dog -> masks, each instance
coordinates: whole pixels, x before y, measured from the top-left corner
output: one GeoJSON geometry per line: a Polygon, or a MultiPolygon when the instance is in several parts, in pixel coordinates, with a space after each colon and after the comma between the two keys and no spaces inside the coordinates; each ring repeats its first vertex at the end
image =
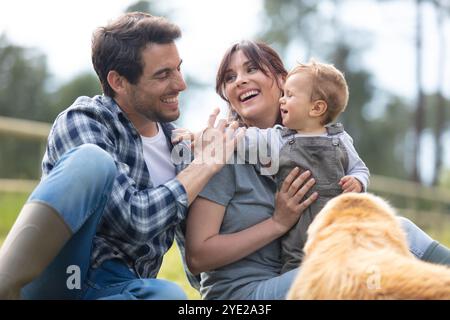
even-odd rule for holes
{"type": "Polygon", "coordinates": [[[394,209],[382,198],[366,193],[347,193],[330,200],[313,221],[308,230],[308,239],[305,245],[305,257],[298,273],[287,295],[287,300],[320,299],[450,299],[450,268],[421,261],[410,253],[405,234],[402,230],[394,209]]]}

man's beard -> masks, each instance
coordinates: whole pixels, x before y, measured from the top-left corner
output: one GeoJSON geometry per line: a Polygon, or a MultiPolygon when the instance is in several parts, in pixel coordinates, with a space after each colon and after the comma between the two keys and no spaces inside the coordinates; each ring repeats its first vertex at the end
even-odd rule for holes
{"type": "Polygon", "coordinates": [[[137,110],[149,120],[155,122],[171,122],[176,120],[179,118],[180,114],[179,109],[176,114],[171,115],[167,115],[160,111],[151,110],[148,108],[143,107],[140,105],[136,107],[136,111],[137,110]]]}

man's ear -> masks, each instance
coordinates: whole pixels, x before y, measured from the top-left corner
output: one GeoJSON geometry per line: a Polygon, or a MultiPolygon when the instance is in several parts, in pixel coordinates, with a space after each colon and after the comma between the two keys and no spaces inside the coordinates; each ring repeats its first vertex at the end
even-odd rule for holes
{"type": "Polygon", "coordinates": [[[125,92],[127,83],[128,83],[127,80],[115,71],[113,70],[112,70],[108,72],[107,79],[108,83],[112,89],[113,89],[116,94],[121,94],[125,92]]]}
{"type": "Polygon", "coordinates": [[[313,104],[313,105],[309,112],[310,116],[315,117],[320,117],[324,115],[326,113],[327,109],[327,103],[323,100],[316,100],[313,104]]]}

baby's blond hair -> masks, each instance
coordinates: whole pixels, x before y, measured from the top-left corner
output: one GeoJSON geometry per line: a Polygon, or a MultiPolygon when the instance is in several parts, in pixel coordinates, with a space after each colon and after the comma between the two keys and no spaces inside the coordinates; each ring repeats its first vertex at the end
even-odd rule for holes
{"type": "Polygon", "coordinates": [[[313,59],[311,59],[307,64],[300,63],[289,72],[286,79],[295,74],[302,72],[307,72],[312,78],[312,84],[311,101],[324,100],[327,105],[327,112],[322,124],[325,125],[334,121],[340,113],[344,111],[347,105],[349,96],[348,86],[344,77],[343,73],[330,64],[321,63],[313,59]]]}

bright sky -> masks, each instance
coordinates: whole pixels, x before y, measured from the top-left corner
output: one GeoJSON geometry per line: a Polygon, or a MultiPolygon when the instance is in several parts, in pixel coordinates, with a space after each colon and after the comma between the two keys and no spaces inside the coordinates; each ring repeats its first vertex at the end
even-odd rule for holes
{"type": "MultiPolygon", "coordinates": [[[[94,0],[88,1],[34,0],[11,1],[2,0],[0,4],[0,33],[5,32],[13,43],[25,46],[38,48],[48,56],[49,67],[54,76],[54,81],[68,80],[78,73],[91,69],[90,52],[90,43],[92,31],[98,26],[103,25],[123,12],[134,0],[94,0]]],[[[180,53],[183,59],[183,69],[186,74],[194,75],[209,86],[204,92],[191,95],[187,106],[182,107],[183,125],[192,130],[198,129],[205,123],[210,110],[219,105],[225,115],[225,104],[218,98],[213,90],[215,75],[220,59],[226,48],[232,43],[245,38],[253,38],[260,24],[264,23],[262,16],[263,10],[261,0],[185,0],[157,1],[157,3],[169,8],[173,12],[170,19],[182,27],[183,37],[178,43],[180,53]]],[[[414,101],[415,97],[415,54],[414,49],[415,1],[409,0],[390,1],[383,3],[366,0],[346,1],[339,14],[341,20],[353,26],[373,33],[373,46],[366,51],[363,61],[370,70],[375,74],[378,86],[414,101]]],[[[425,30],[424,83],[427,91],[434,90],[436,86],[437,70],[436,66],[438,42],[434,12],[428,5],[425,9],[425,30]]],[[[450,66],[448,60],[446,65],[441,67],[446,70],[446,96],[450,97],[450,66]]],[[[291,52],[285,64],[290,68],[303,52],[291,52]]],[[[447,25],[447,45],[450,43],[450,26],[447,25]]],[[[450,45],[446,49],[450,54],[450,45]]]]}

